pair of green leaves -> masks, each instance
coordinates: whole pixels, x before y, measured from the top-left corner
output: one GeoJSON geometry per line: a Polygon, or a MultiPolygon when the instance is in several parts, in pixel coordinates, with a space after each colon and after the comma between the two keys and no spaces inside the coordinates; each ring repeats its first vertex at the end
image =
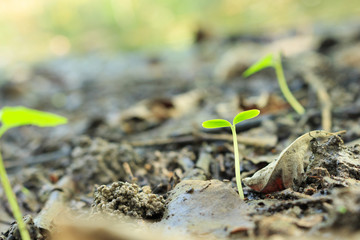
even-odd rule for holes
{"type": "Polygon", "coordinates": [[[253,118],[259,115],[260,111],[256,109],[252,109],[252,110],[245,111],[238,114],[237,114],[233,120],[233,126],[229,121],[222,119],[215,119],[206,121],[202,123],[202,126],[205,128],[215,128],[228,127],[235,126],[236,124],[245,120],[253,118]]]}
{"type": "Polygon", "coordinates": [[[0,120],[2,123],[1,129],[8,129],[21,126],[28,125],[34,125],[40,127],[51,127],[67,123],[67,118],[54,114],[40,111],[20,106],[18,107],[5,107],[0,110],[0,120]]]}

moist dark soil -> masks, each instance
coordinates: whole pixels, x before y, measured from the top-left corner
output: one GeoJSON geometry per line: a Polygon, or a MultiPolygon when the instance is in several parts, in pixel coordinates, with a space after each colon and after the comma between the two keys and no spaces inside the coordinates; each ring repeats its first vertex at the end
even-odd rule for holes
{"type": "MultiPolygon", "coordinates": [[[[344,239],[355,239],[360,236],[360,54],[359,25],[348,24],[340,28],[300,31],[291,31],[285,34],[264,34],[261,41],[252,41],[253,37],[238,37],[236,41],[212,37],[194,44],[190,49],[179,52],[168,50],[158,53],[121,53],[108,56],[97,54],[51,60],[27,67],[25,74],[9,74],[5,69],[0,76],[0,107],[21,105],[60,114],[69,118],[69,124],[52,128],[21,127],[8,132],[1,141],[1,150],[10,179],[33,240],[66,239],[222,239],[344,239]],[[214,118],[232,119],[238,112],[254,108],[261,110],[259,117],[237,124],[242,177],[250,179],[255,173],[277,159],[280,153],[301,135],[320,129],[330,132],[347,131],[324,138],[309,135],[303,143],[307,146],[292,149],[301,168],[295,177],[281,168],[273,186],[269,182],[266,193],[243,184],[245,200],[241,200],[237,192],[231,130],[224,128],[208,130],[201,127],[201,122],[214,118]],[[266,69],[246,79],[241,76],[244,70],[263,56],[278,49],[282,51],[284,72],[290,89],[306,110],[304,115],[297,114],[285,100],[280,90],[273,69],[266,69]],[[283,180],[288,179],[290,186],[283,180]]],[[[0,240],[21,239],[2,188],[0,188],[0,240]]]]}

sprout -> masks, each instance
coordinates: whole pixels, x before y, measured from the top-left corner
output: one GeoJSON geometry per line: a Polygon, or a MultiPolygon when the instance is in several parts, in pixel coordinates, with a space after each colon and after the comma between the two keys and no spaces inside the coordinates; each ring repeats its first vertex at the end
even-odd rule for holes
{"type": "Polygon", "coordinates": [[[292,94],[286,82],[281,62],[281,57],[280,53],[276,53],[278,54],[269,54],[264,57],[254,64],[243,73],[243,76],[246,77],[250,76],[259,71],[263,69],[268,67],[272,67],[275,69],[278,81],[278,83],[283,94],[285,98],[293,108],[298,114],[302,114],[306,113],[303,107],[296,99],[292,94]]]}
{"type": "MultiPolygon", "coordinates": [[[[2,124],[0,128],[0,139],[8,129],[26,125],[34,125],[40,127],[51,127],[67,123],[67,119],[61,116],[53,114],[35,110],[23,107],[5,107],[0,110],[0,120],[2,124]]],[[[11,187],[6,171],[2,158],[1,153],[0,154],[0,177],[5,193],[7,197],[15,219],[17,221],[18,227],[22,240],[31,240],[29,233],[23,220],[21,212],[14,193],[11,187]]]]}
{"type": "Polygon", "coordinates": [[[232,124],[226,120],[222,119],[215,119],[206,121],[201,124],[205,128],[213,128],[230,127],[232,131],[234,148],[235,167],[235,171],[236,181],[240,198],[244,200],[244,196],[241,183],[240,166],[239,152],[235,125],[245,120],[253,118],[259,115],[260,111],[256,109],[252,109],[254,110],[250,110],[242,112],[236,115],[234,119],[233,120],[233,124],[232,124]]]}

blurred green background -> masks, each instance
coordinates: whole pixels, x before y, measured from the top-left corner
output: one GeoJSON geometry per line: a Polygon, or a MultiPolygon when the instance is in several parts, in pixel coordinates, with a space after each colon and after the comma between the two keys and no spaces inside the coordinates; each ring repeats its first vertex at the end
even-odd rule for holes
{"type": "Polygon", "coordinates": [[[347,0],[343,1],[335,0],[257,0],[183,0],[179,1],[171,0],[105,0],[101,1],[87,0],[35,0],[31,1],[17,0],[3,0],[0,6],[0,67],[16,61],[37,61],[47,58],[62,56],[72,53],[79,54],[97,51],[108,53],[116,52],[120,50],[138,50],[155,51],[166,48],[185,48],[192,44],[194,33],[200,27],[219,37],[234,33],[250,33],[254,34],[291,28],[305,26],[315,23],[335,24],[339,22],[357,18],[360,14],[360,0],[347,0]]]}

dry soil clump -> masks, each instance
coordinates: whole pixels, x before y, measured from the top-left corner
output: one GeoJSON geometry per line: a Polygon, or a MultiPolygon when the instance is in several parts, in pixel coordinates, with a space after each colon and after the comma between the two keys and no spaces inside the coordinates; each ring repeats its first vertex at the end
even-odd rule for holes
{"type": "Polygon", "coordinates": [[[150,187],[146,186],[141,188],[138,185],[125,182],[114,182],[109,186],[103,185],[97,188],[93,205],[93,213],[101,212],[106,213],[112,215],[124,215],[133,217],[137,218],[154,219],[161,218],[165,209],[164,205],[165,201],[163,197],[152,193],[150,187]]]}

